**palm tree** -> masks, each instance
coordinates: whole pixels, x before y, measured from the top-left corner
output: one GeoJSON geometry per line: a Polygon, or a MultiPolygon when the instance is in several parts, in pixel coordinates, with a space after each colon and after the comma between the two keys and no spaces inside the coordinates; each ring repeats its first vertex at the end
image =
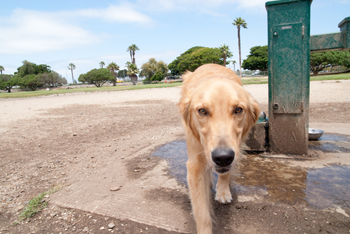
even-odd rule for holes
{"type": "Polygon", "coordinates": [[[3,66],[0,65],[0,71],[2,75],[2,71],[4,71],[5,70],[3,66]]]}
{"type": "Polygon", "coordinates": [[[134,84],[132,85],[136,85],[137,83],[137,78],[138,80],[137,73],[139,73],[139,71],[136,64],[135,64],[128,62],[127,61],[126,66],[128,70],[127,69],[127,74],[130,78],[132,83],[134,84]]]}
{"type": "MultiPolygon", "coordinates": [[[[107,66],[107,69],[111,71],[114,75],[116,78],[117,76],[117,72],[119,69],[119,67],[116,63],[112,62],[107,66]]],[[[113,86],[116,86],[116,80],[113,82],[113,86]]]]}
{"type": "Polygon", "coordinates": [[[131,61],[132,64],[135,64],[135,51],[140,49],[134,44],[132,44],[132,45],[128,47],[127,51],[131,52],[130,53],[131,61]]]}
{"type": "Polygon", "coordinates": [[[101,61],[99,64],[102,69],[105,64],[105,62],[101,61]]]}
{"type": "Polygon", "coordinates": [[[76,67],[73,63],[70,63],[68,67],[68,70],[71,70],[72,76],[72,82],[74,83],[78,83],[74,80],[73,71],[74,69],[75,71],[76,67]]]}
{"type": "Polygon", "coordinates": [[[235,66],[236,62],[237,61],[233,60],[232,63],[234,67],[233,71],[234,70],[236,73],[235,69],[235,66]]]}
{"type": "Polygon", "coordinates": [[[227,57],[231,57],[232,55],[231,51],[229,50],[229,46],[228,46],[224,44],[223,45],[219,47],[219,48],[223,55],[223,58],[224,66],[226,66],[226,59],[227,57]]]}
{"type": "Polygon", "coordinates": [[[242,77],[241,59],[241,48],[240,33],[240,29],[241,27],[246,28],[247,28],[247,24],[244,19],[240,18],[242,17],[237,17],[239,18],[236,18],[232,24],[235,26],[237,26],[238,32],[238,39],[239,55],[239,59],[240,73],[240,77],[242,77]]]}

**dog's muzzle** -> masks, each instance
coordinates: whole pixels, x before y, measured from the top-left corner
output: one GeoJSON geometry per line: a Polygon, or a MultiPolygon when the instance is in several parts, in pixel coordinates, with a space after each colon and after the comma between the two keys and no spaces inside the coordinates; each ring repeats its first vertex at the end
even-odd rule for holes
{"type": "Polygon", "coordinates": [[[219,173],[225,173],[229,171],[233,162],[235,157],[235,153],[232,149],[228,148],[217,148],[213,150],[211,154],[212,155],[212,159],[215,165],[215,171],[217,171],[219,173]]]}

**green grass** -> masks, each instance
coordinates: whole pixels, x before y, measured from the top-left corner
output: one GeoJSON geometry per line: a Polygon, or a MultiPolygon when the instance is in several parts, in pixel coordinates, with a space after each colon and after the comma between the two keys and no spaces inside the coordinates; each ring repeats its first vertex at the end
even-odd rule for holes
{"type": "Polygon", "coordinates": [[[19,216],[20,220],[24,220],[34,216],[35,214],[39,212],[46,207],[47,203],[47,201],[44,201],[43,198],[47,195],[57,192],[60,188],[60,186],[55,186],[55,187],[33,198],[28,202],[19,216]]]}
{"type": "Polygon", "coordinates": [[[40,96],[65,94],[81,92],[101,92],[116,91],[131,90],[144,89],[157,88],[174,87],[179,86],[183,83],[177,83],[167,84],[161,83],[163,84],[153,84],[139,85],[117,86],[102,87],[98,88],[97,87],[89,88],[79,88],[67,89],[61,88],[63,89],[57,89],[49,91],[43,90],[34,91],[20,92],[5,93],[1,92],[0,94],[0,98],[23,98],[40,96]]]}
{"type": "MultiPolygon", "coordinates": [[[[40,96],[51,95],[62,95],[72,93],[83,92],[87,93],[88,92],[103,92],[116,91],[131,90],[144,89],[157,88],[174,87],[179,86],[183,83],[179,82],[168,84],[163,83],[157,84],[133,85],[123,86],[112,86],[97,88],[98,87],[88,88],[59,89],[48,91],[44,90],[21,92],[16,92],[8,93],[0,92],[0,98],[23,98],[40,96]]],[[[350,79],[350,73],[344,73],[342,74],[331,75],[313,76],[310,77],[310,81],[338,80],[346,80],[350,79]]],[[[254,78],[242,79],[242,83],[245,85],[256,84],[264,84],[268,83],[267,78],[262,78],[252,77],[254,78]]]]}
{"type": "Polygon", "coordinates": [[[329,75],[313,76],[310,76],[310,81],[315,81],[332,80],[346,80],[350,79],[350,73],[345,73],[341,74],[329,75]]]}
{"type": "MultiPolygon", "coordinates": [[[[334,80],[346,80],[350,79],[350,73],[345,73],[341,74],[328,75],[314,76],[310,76],[310,81],[315,81],[334,80]]],[[[268,80],[263,78],[259,78],[255,77],[255,78],[242,79],[243,86],[244,85],[255,84],[264,84],[268,83],[268,80]]]]}
{"type": "Polygon", "coordinates": [[[268,82],[267,78],[258,78],[254,77],[256,78],[242,79],[242,83],[243,85],[258,84],[267,84],[268,82]]]}

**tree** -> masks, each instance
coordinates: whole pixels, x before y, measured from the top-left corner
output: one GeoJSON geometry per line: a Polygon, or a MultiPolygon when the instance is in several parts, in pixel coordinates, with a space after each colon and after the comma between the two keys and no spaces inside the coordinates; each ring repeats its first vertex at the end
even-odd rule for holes
{"type": "Polygon", "coordinates": [[[67,80],[61,76],[61,75],[54,71],[53,71],[49,73],[42,73],[37,75],[40,80],[45,84],[43,85],[49,87],[53,87],[62,86],[63,84],[67,84],[67,80]]]}
{"type": "Polygon", "coordinates": [[[314,53],[310,53],[310,69],[313,73],[314,75],[318,75],[319,71],[320,71],[327,67],[328,66],[328,62],[325,55],[325,52],[316,52],[314,53]]]}
{"type": "Polygon", "coordinates": [[[107,66],[107,69],[111,71],[111,72],[115,77],[114,81],[112,81],[114,87],[115,85],[116,87],[116,83],[117,73],[118,75],[117,71],[119,70],[119,67],[116,63],[112,62],[107,66]]]}
{"type": "Polygon", "coordinates": [[[237,26],[238,34],[238,41],[239,55],[239,59],[240,73],[240,77],[242,77],[241,59],[241,46],[240,33],[240,29],[241,27],[246,28],[247,28],[247,24],[244,19],[240,18],[242,17],[237,17],[239,18],[236,18],[232,24],[235,26],[237,26]]]}
{"type": "Polygon", "coordinates": [[[182,54],[169,64],[168,67],[173,75],[178,75],[183,73],[188,70],[189,71],[193,71],[203,64],[213,63],[223,65],[222,53],[221,52],[219,48],[215,48],[203,47],[196,46],[191,48],[182,54]]]}
{"type": "Polygon", "coordinates": [[[78,82],[85,84],[86,83],[90,83],[85,79],[86,75],[87,74],[80,74],[78,78],[78,82]]]}
{"type": "Polygon", "coordinates": [[[236,61],[234,60],[233,59],[232,63],[234,67],[233,71],[234,70],[235,72],[235,67],[236,61]]]}
{"type": "Polygon", "coordinates": [[[137,78],[137,73],[138,75],[139,71],[136,64],[135,64],[128,62],[127,61],[126,66],[128,70],[127,69],[127,74],[130,78],[132,83],[134,84],[132,85],[136,85],[138,77],[137,78]]]}
{"type": "Polygon", "coordinates": [[[163,76],[165,75],[159,72],[156,72],[151,78],[150,80],[153,81],[159,81],[163,80],[165,76],[163,76]]]}
{"type": "Polygon", "coordinates": [[[127,69],[121,69],[123,70],[119,70],[117,76],[119,78],[125,78],[127,75],[127,69]]]}
{"type": "Polygon", "coordinates": [[[145,77],[146,75],[146,80],[153,80],[151,79],[157,72],[158,74],[157,76],[159,80],[160,78],[158,77],[162,77],[164,78],[168,71],[168,67],[167,64],[162,61],[157,62],[155,58],[150,58],[148,62],[143,64],[141,67],[142,71],[141,72],[145,77]]]}
{"type": "Polygon", "coordinates": [[[38,65],[34,63],[24,60],[22,66],[17,68],[17,74],[21,77],[23,77],[30,74],[36,74],[34,75],[45,73],[51,73],[52,71],[50,66],[45,64],[42,64],[38,65]]]}
{"type": "Polygon", "coordinates": [[[50,87],[54,87],[62,85],[67,83],[66,79],[61,76],[57,72],[53,71],[49,65],[43,64],[38,65],[34,63],[24,60],[22,66],[17,68],[17,76],[18,76],[16,85],[20,85],[30,89],[34,91],[38,88],[45,86],[50,87]]]}
{"type": "Polygon", "coordinates": [[[247,59],[243,60],[243,62],[242,66],[244,69],[253,70],[259,70],[266,71],[268,68],[268,47],[267,45],[265,46],[257,46],[253,47],[250,49],[250,53],[247,57],[247,59]]]}
{"type": "Polygon", "coordinates": [[[68,70],[71,70],[72,78],[72,82],[74,83],[78,83],[74,80],[73,71],[74,69],[75,71],[76,67],[73,63],[70,63],[68,67],[68,70]]]}
{"type": "Polygon", "coordinates": [[[22,78],[21,85],[34,91],[38,88],[42,87],[44,85],[44,81],[42,80],[40,76],[33,74],[28,74],[22,78]]]}
{"type": "Polygon", "coordinates": [[[326,56],[329,63],[332,69],[332,66],[337,66],[339,65],[344,66],[350,68],[350,51],[328,51],[327,53],[326,51],[326,56]]]}
{"type": "Polygon", "coordinates": [[[132,44],[132,45],[128,47],[127,51],[131,52],[130,53],[131,61],[132,64],[135,64],[135,51],[140,49],[134,44],[132,44]]]}
{"type": "Polygon", "coordinates": [[[99,64],[102,69],[105,64],[105,62],[101,61],[99,64]]]}
{"type": "Polygon", "coordinates": [[[32,63],[34,70],[34,74],[50,73],[52,72],[51,67],[45,64],[36,65],[35,63],[32,63]]]}
{"type": "Polygon", "coordinates": [[[19,76],[17,75],[9,75],[1,74],[0,77],[0,89],[4,90],[10,93],[13,86],[20,85],[21,80],[19,76]]]}
{"type": "Polygon", "coordinates": [[[108,82],[106,81],[111,81],[115,80],[115,76],[111,73],[111,71],[105,68],[102,68],[98,69],[94,69],[90,71],[85,74],[81,74],[78,79],[78,81],[84,83],[86,82],[90,84],[94,84],[97,87],[102,87],[104,83],[108,82]]]}
{"type": "Polygon", "coordinates": [[[17,74],[21,77],[23,77],[27,75],[34,74],[35,74],[35,69],[34,64],[26,60],[25,59],[22,63],[24,64],[22,66],[17,68],[17,74]]]}
{"type": "Polygon", "coordinates": [[[186,54],[190,54],[199,49],[203,48],[205,48],[200,46],[197,46],[193,47],[189,49],[185,52],[183,53],[172,62],[168,65],[169,70],[170,70],[173,75],[180,75],[181,72],[180,71],[178,68],[178,65],[180,61],[186,54]]]}
{"type": "Polygon", "coordinates": [[[0,70],[2,76],[2,72],[5,70],[3,66],[0,65],[0,70]]]}
{"type": "Polygon", "coordinates": [[[229,58],[233,56],[231,51],[229,50],[229,46],[228,46],[224,44],[218,48],[220,49],[220,50],[222,54],[223,61],[223,65],[226,66],[226,58],[229,58]]]}
{"type": "MultiPolygon", "coordinates": [[[[143,77],[147,77],[146,71],[144,70],[140,70],[139,75],[139,77],[143,77]]],[[[144,79],[146,80],[148,78],[144,79]]]]}
{"type": "Polygon", "coordinates": [[[336,66],[338,65],[342,65],[348,67],[350,67],[350,52],[348,51],[329,51],[325,52],[314,52],[310,54],[310,69],[313,73],[314,75],[318,75],[319,72],[328,67],[336,66]]]}

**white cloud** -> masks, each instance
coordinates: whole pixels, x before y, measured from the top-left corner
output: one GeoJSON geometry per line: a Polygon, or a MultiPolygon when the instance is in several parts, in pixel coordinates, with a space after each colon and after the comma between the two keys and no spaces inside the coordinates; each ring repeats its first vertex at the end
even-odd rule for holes
{"type": "Polygon", "coordinates": [[[7,54],[26,54],[36,52],[43,52],[73,47],[79,45],[86,45],[98,42],[99,38],[83,28],[71,24],[60,19],[56,14],[44,13],[35,11],[21,10],[15,10],[10,18],[0,23],[0,45],[1,43],[0,53],[7,54]]]}
{"type": "Polygon", "coordinates": [[[148,24],[152,22],[151,18],[135,10],[129,5],[124,4],[119,6],[110,6],[104,9],[83,9],[72,11],[50,12],[45,12],[21,9],[16,9],[9,18],[0,18],[0,54],[25,54],[45,52],[57,50],[67,49],[80,46],[96,44],[103,41],[104,35],[97,35],[87,29],[79,26],[79,22],[90,18],[94,18],[108,22],[131,23],[135,23],[148,24]]]}
{"type": "Polygon", "coordinates": [[[132,6],[128,4],[122,4],[124,5],[116,6],[112,5],[107,8],[103,9],[87,9],[77,10],[75,13],[76,16],[92,18],[99,18],[109,22],[122,22],[141,23],[145,24],[153,22],[152,21],[152,19],[146,15],[143,14],[135,10],[134,10],[132,6]]]}

